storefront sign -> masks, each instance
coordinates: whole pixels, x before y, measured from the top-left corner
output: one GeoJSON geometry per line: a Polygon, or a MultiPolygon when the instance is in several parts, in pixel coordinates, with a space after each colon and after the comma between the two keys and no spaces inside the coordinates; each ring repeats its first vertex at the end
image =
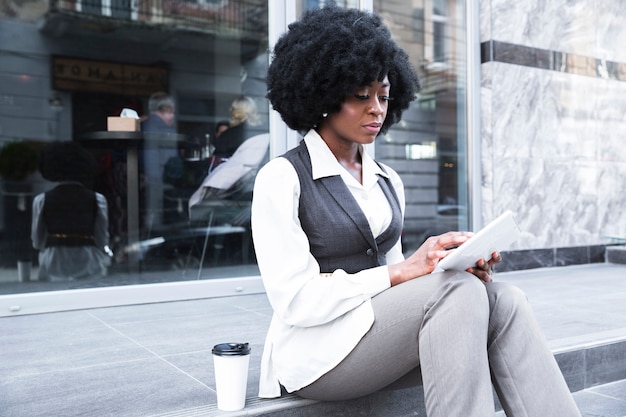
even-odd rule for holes
{"type": "Polygon", "coordinates": [[[148,96],[157,91],[168,91],[168,69],[161,66],[146,66],[105,61],[101,61],[59,56],[52,56],[52,89],[60,90],[94,92],[123,95],[148,96]]]}

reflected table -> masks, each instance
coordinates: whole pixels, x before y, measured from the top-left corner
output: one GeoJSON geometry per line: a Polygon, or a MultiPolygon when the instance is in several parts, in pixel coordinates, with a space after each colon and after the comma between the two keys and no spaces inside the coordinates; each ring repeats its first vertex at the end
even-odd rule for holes
{"type": "MultiPolygon", "coordinates": [[[[139,151],[147,145],[161,149],[174,149],[185,142],[186,136],[174,133],[126,131],[98,131],[83,135],[80,141],[86,147],[120,147],[126,150],[127,178],[127,220],[128,248],[138,247],[140,237],[139,188],[139,151]]],[[[129,267],[131,271],[139,271],[140,251],[130,250],[128,254],[129,267]]]]}

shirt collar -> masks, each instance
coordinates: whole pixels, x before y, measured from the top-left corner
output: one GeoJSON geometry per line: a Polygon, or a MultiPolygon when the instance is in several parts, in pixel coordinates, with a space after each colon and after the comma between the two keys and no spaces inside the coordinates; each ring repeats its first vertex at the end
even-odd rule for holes
{"type": "MultiPolygon", "coordinates": [[[[312,176],[313,180],[325,177],[340,175],[345,171],[319,134],[313,128],[305,135],[304,140],[310,156],[312,167],[312,176]]],[[[377,181],[379,175],[388,178],[388,176],[364,149],[361,144],[359,150],[362,157],[362,165],[364,184],[369,183],[368,179],[372,179],[373,181],[377,181]]]]}

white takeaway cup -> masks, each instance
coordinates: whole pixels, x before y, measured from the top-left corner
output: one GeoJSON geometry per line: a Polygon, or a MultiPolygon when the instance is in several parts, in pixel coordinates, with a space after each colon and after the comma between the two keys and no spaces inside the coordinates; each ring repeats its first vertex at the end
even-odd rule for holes
{"type": "Polygon", "coordinates": [[[213,355],[217,396],[217,408],[224,411],[235,411],[243,409],[245,405],[247,386],[250,348],[248,343],[222,343],[214,346],[212,350],[213,355]]]}

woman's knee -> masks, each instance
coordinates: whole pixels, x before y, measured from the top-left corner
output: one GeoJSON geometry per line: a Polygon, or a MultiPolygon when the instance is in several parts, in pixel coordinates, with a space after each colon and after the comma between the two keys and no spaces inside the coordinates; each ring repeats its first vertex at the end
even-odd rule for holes
{"type": "Polygon", "coordinates": [[[488,298],[487,297],[487,293],[485,289],[485,284],[473,275],[466,272],[458,272],[449,278],[450,285],[455,294],[456,301],[460,303],[468,303],[475,306],[478,305],[487,305],[488,298]]]}
{"type": "Polygon", "coordinates": [[[430,301],[426,306],[426,311],[433,307],[441,304],[455,310],[458,314],[476,317],[488,318],[488,299],[484,283],[474,276],[465,272],[448,272],[444,277],[440,290],[430,301]]]}
{"type": "Polygon", "coordinates": [[[499,282],[493,282],[486,284],[487,293],[489,300],[491,314],[502,315],[510,315],[516,312],[530,310],[530,306],[526,294],[518,287],[507,283],[499,282]]]}

